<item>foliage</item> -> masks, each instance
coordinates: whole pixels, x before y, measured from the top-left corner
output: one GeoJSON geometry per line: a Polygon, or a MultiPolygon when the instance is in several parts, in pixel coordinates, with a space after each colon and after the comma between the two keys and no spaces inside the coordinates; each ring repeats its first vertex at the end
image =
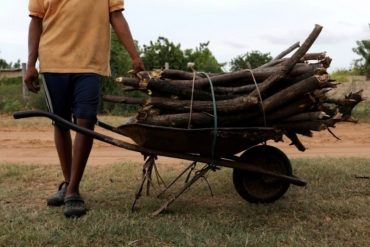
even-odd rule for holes
{"type": "Polygon", "coordinates": [[[8,63],[5,59],[0,58],[0,69],[17,69],[21,67],[21,62],[19,58],[14,64],[11,62],[8,63]]]}
{"type": "Polygon", "coordinates": [[[0,69],[4,69],[9,68],[9,66],[7,62],[3,59],[0,58],[0,69]]]}
{"type": "Polygon", "coordinates": [[[41,84],[41,91],[37,94],[29,94],[29,100],[25,101],[22,94],[22,77],[16,78],[4,78],[0,80],[0,112],[12,113],[16,111],[25,110],[36,109],[43,110],[47,110],[47,106],[44,98],[44,94],[42,86],[41,84]]]}
{"type": "Polygon", "coordinates": [[[20,111],[22,108],[22,103],[17,99],[8,99],[10,100],[2,101],[0,103],[0,110],[3,112],[8,113],[12,113],[18,111],[20,111]]]}
{"type": "Polygon", "coordinates": [[[235,71],[248,68],[250,67],[252,69],[256,68],[272,60],[270,53],[263,53],[259,51],[255,50],[253,50],[253,51],[245,53],[244,55],[240,55],[233,59],[230,63],[231,67],[231,71],[235,71]]]}
{"type": "Polygon", "coordinates": [[[194,49],[187,49],[183,50],[180,44],[175,44],[164,37],[159,37],[156,42],[150,41],[149,45],[144,45],[142,51],[143,57],[143,61],[145,65],[146,69],[150,70],[157,69],[163,69],[166,63],[168,63],[171,69],[187,70],[187,64],[190,62],[195,63],[195,68],[200,71],[209,72],[221,72],[223,64],[218,63],[218,62],[208,47],[209,43],[202,43],[194,49]]]}
{"type": "MultiPolygon", "coordinates": [[[[370,77],[370,39],[366,40],[356,41],[357,47],[352,49],[354,50],[353,51],[360,56],[362,57],[360,58],[355,60],[354,63],[354,67],[359,70],[362,75],[367,75],[365,76],[370,77]]],[[[370,25],[369,23],[369,27],[370,29],[370,25]]]]}
{"type": "Polygon", "coordinates": [[[186,61],[191,62],[195,64],[195,69],[199,71],[206,72],[214,72],[212,73],[222,72],[222,66],[224,66],[224,64],[220,64],[214,56],[208,47],[209,43],[209,42],[205,43],[200,43],[199,47],[196,47],[195,50],[191,49],[186,49],[184,52],[186,61]]]}
{"type": "Polygon", "coordinates": [[[353,118],[358,120],[361,122],[365,122],[369,123],[370,121],[370,102],[368,101],[362,101],[364,102],[360,102],[353,110],[352,114],[353,118]]]}
{"type": "Polygon", "coordinates": [[[129,55],[125,48],[123,47],[114,31],[113,33],[112,31],[111,40],[111,48],[110,57],[111,73],[114,78],[118,76],[127,75],[127,74],[130,69],[131,65],[131,60],[129,55]]]}
{"type": "Polygon", "coordinates": [[[157,42],[150,41],[149,45],[144,45],[142,50],[143,58],[142,58],[145,65],[146,69],[150,70],[157,69],[163,69],[166,62],[169,63],[172,69],[185,69],[186,63],[183,51],[181,49],[181,44],[175,44],[164,37],[158,37],[157,42]]]}
{"type": "MultiPolygon", "coordinates": [[[[122,45],[119,40],[116,34],[112,31],[111,40],[111,51],[110,55],[111,77],[104,77],[101,84],[101,93],[104,95],[123,95],[124,93],[122,87],[115,82],[115,78],[119,76],[127,76],[129,71],[131,68],[131,59],[127,51],[122,45]]],[[[128,105],[122,104],[115,104],[101,101],[99,113],[104,114],[109,114],[128,115],[136,109],[136,107],[128,105]]]]}

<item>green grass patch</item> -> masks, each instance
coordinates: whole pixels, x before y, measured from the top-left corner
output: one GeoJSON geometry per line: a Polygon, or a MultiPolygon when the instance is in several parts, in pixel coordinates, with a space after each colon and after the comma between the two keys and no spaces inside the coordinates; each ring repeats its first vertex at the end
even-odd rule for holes
{"type": "Polygon", "coordinates": [[[24,110],[39,109],[43,110],[47,110],[46,102],[45,102],[43,89],[41,85],[41,91],[37,93],[39,94],[28,93],[28,100],[23,100],[22,89],[22,78],[21,77],[17,78],[7,78],[0,80],[0,113],[7,113],[9,114],[17,111],[24,110]]]}
{"type": "Polygon", "coordinates": [[[353,109],[352,114],[354,118],[359,120],[361,122],[365,122],[369,123],[370,121],[370,101],[364,101],[362,102],[361,102],[353,109]]]}
{"type": "Polygon", "coordinates": [[[347,82],[348,82],[348,78],[351,76],[359,75],[357,71],[354,71],[346,69],[340,69],[333,71],[330,75],[331,79],[333,79],[340,83],[347,82]]]}
{"type": "MultiPolygon", "coordinates": [[[[89,210],[86,216],[76,220],[65,219],[62,213],[62,208],[47,208],[45,198],[55,190],[58,181],[62,180],[59,168],[55,166],[25,166],[13,164],[0,164],[0,243],[4,246],[365,246],[369,243],[370,227],[369,221],[370,203],[370,182],[366,179],[357,179],[355,175],[370,176],[370,159],[296,159],[292,161],[295,174],[308,180],[309,184],[305,188],[292,186],[283,198],[272,204],[250,204],[244,201],[236,194],[231,181],[231,169],[225,169],[209,174],[208,178],[214,193],[214,198],[210,195],[207,184],[203,181],[197,183],[171,206],[169,212],[154,218],[149,215],[164,202],[154,196],[141,198],[137,204],[138,210],[132,213],[130,209],[134,194],[141,179],[141,165],[129,163],[98,167],[87,167],[81,189],[89,210]]],[[[177,175],[183,166],[170,167],[159,165],[159,169],[166,182],[177,175]]]]}

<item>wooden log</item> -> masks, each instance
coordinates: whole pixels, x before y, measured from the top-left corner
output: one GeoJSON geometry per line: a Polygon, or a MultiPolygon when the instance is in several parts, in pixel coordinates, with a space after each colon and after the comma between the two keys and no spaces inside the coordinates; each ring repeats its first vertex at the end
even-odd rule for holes
{"type": "MultiPolygon", "coordinates": [[[[192,88],[186,87],[182,85],[179,85],[175,86],[168,82],[164,80],[158,79],[152,79],[147,82],[147,84],[146,88],[152,91],[154,91],[168,94],[177,96],[183,99],[190,99],[193,94],[193,99],[200,100],[212,100],[212,93],[197,89],[192,90],[192,88]]],[[[232,96],[222,95],[215,95],[217,101],[218,100],[228,99],[232,98],[232,96]]]]}
{"type": "Polygon", "coordinates": [[[286,61],[288,59],[286,58],[280,58],[282,59],[272,60],[271,61],[256,68],[257,69],[261,69],[269,67],[272,67],[280,64],[286,61]]]}
{"type": "Polygon", "coordinates": [[[103,101],[114,103],[130,104],[139,105],[144,105],[147,100],[147,98],[143,98],[124,96],[123,96],[105,95],[102,96],[103,101]]]}
{"type": "Polygon", "coordinates": [[[283,120],[283,122],[295,122],[315,120],[320,120],[326,118],[327,118],[331,117],[324,112],[322,111],[317,111],[315,112],[306,112],[291,116],[283,120]]]}
{"type": "Polygon", "coordinates": [[[300,60],[312,45],[320,33],[322,29],[322,27],[316,24],[314,29],[302,45],[292,56],[286,63],[285,61],[283,68],[277,73],[268,77],[267,79],[262,82],[258,93],[258,90],[254,90],[250,95],[253,96],[257,96],[259,92],[260,93],[264,92],[272,86],[275,82],[280,80],[293,69],[295,64],[300,60]]]}
{"type": "MultiPolygon", "coordinates": [[[[212,101],[195,101],[191,102],[188,100],[169,100],[165,98],[152,97],[145,103],[148,105],[152,105],[158,108],[163,109],[170,110],[174,112],[188,112],[192,106],[192,110],[198,112],[204,112],[213,113],[213,107],[214,105],[212,101]]],[[[258,99],[256,97],[242,96],[231,99],[215,101],[216,110],[220,113],[231,113],[243,111],[250,109],[252,109],[256,107],[258,103],[258,99]]]]}
{"type": "MultiPolygon", "coordinates": [[[[193,111],[202,111],[206,112],[213,113],[213,101],[193,101],[192,103],[188,100],[182,100],[172,99],[160,97],[154,97],[140,98],[124,96],[120,96],[104,95],[103,100],[108,102],[128,104],[145,105],[151,105],[156,107],[160,109],[170,110],[174,112],[185,112],[189,111],[192,104],[193,111]]],[[[215,103],[217,112],[224,113],[229,113],[241,111],[249,109],[255,107],[258,103],[258,99],[255,97],[244,96],[240,96],[232,99],[216,101],[215,103]]]]}
{"type": "Polygon", "coordinates": [[[292,85],[280,91],[269,97],[263,101],[263,106],[266,112],[276,109],[282,105],[298,98],[309,92],[327,85],[328,78],[325,74],[321,76],[313,76],[302,81],[292,85]]]}
{"type": "MultiPolygon", "coordinates": [[[[176,79],[193,80],[194,74],[193,72],[188,72],[180,70],[168,69],[166,69],[162,71],[161,76],[163,78],[176,79]]],[[[196,74],[195,75],[195,79],[199,79],[202,78],[200,75],[196,74]]]]}
{"type": "Polygon", "coordinates": [[[314,105],[314,100],[312,97],[306,96],[290,103],[280,108],[275,111],[269,112],[267,114],[267,119],[269,122],[280,121],[290,116],[304,112],[310,110],[314,105]]]}
{"type": "Polygon", "coordinates": [[[236,87],[214,87],[214,89],[215,93],[220,94],[236,95],[237,94],[246,93],[250,92],[255,89],[256,86],[253,84],[249,84],[247,85],[236,87]]]}
{"type": "Polygon", "coordinates": [[[322,52],[318,53],[307,53],[302,57],[302,61],[315,60],[324,60],[326,57],[326,52],[322,52]]]}
{"type": "MultiPolygon", "coordinates": [[[[280,65],[278,66],[270,67],[258,69],[250,70],[242,70],[214,76],[210,78],[212,79],[213,86],[220,86],[229,84],[231,82],[239,81],[244,83],[246,82],[253,83],[253,76],[259,82],[264,80],[269,77],[278,73],[284,68],[284,65],[280,65]]],[[[300,75],[306,73],[310,71],[314,71],[319,68],[322,68],[322,65],[318,64],[313,65],[309,64],[296,64],[290,72],[290,75],[295,76],[300,75]]],[[[191,80],[169,80],[168,83],[174,87],[179,85],[188,87],[192,87],[193,81],[191,80]]],[[[201,88],[208,87],[210,83],[207,78],[203,78],[194,81],[195,88],[201,88]]]]}
{"type": "MultiPolygon", "coordinates": [[[[144,119],[144,117],[138,119],[139,122],[149,124],[161,126],[180,127],[185,127],[187,126],[189,122],[190,114],[188,113],[177,113],[179,114],[157,115],[146,115],[144,119]]],[[[191,116],[191,123],[192,125],[201,126],[210,126],[213,121],[213,116],[209,114],[205,113],[193,113],[191,116]]]]}
{"type": "Polygon", "coordinates": [[[273,59],[272,61],[278,60],[284,57],[296,49],[300,47],[300,42],[297,42],[295,43],[285,50],[279,54],[274,58],[273,59]]]}
{"type": "MultiPolygon", "coordinates": [[[[252,74],[252,72],[257,82],[261,82],[270,76],[276,74],[283,68],[281,64],[277,66],[271,67],[258,69],[258,68],[251,71],[249,70],[242,70],[234,72],[218,75],[211,77],[212,82],[215,87],[220,86],[226,86],[232,84],[232,82],[238,82],[243,85],[248,84],[254,84],[252,74]]],[[[117,82],[127,86],[133,87],[144,91],[149,89],[152,90],[161,90],[162,85],[174,87],[180,87],[181,90],[187,87],[191,88],[193,84],[193,80],[165,80],[156,78],[150,79],[146,78],[142,80],[136,78],[124,77],[118,77],[116,80],[117,82]]],[[[309,64],[297,64],[289,74],[292,78],[293,77],[308,73],[314,73],[318,69],[322,68],[322,65],[318,64],[313,65],[309,64]]],[[[198,89],[209,86],[209,80],[205,78],[195,80],[194,85],[196,89],[198,89]]],[[[171,92],[175,91],[172,88],[171,92]]]]}
{"type": "Polygon", "coordinates": [[[276,124],[273,127],[280,129],[291,130],[291,131],[298,130],[306,130],[321,131],[327,129],[327,127],[328,127],[326,123],[321,121],[305,121],[303,122],[284,123],[276,124]]]}

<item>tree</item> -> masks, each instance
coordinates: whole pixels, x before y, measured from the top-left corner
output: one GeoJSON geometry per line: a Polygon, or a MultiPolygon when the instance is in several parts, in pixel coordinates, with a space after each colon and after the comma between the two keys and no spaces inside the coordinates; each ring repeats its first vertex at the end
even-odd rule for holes
{"type": "Polygon", "coordinates": [[[13,64],[12,62],[9,63],[5,60],[0,58],[0,69],[19,69],[21,66],[21,62],[19,58],[16,63],[13,64]]]}
{"type": "Polygon", "coordinates": [[[0,69],[4,69],[9,67],[8,63],[3,59],[0,58],[0,69]]]}
{"type": "Polygon", "coordinates": [[[181,44],[175,44],[164,37],[158,37],[157,42],[150,41],[150,45],[144,45],[142,53],[144,54],[142,58],[144,63],[147,70],[160,69],[164,68],[165,63],[169,63],[172,69],[182,69],[186,68],[186,62],[183,51],[181,49],[181,44]]]}
{"type": "Polygon", "coordinates": [[[259,51],[255,50],[252,51],[247,53],[243,55],[238,56],[231,61],[230,63],[231,67],[230,70],[233,71],[249,68],[249,64],[251,68],[252,69],[256,68],[272,60],[270,53],[263,53],[259,51]]]}
{"type": "MultiPolygon", "coordinates": [[[[131,70],[131,59],[128,53],[125,48],[121,45],[119,40],[116,34],[112,31],[111,40],[110,61],[111,73],[111,77],[104,77],[101,89],[103,95],[108,95],[112,94],[116,95],[120,95],[124,94],[122,88],[115,82],[115,78],[119,76],[127,76],[129,70],[131,70]]],[[[129,112],[132,108],[132,106],[119,104],[114,104],[106,102],[102,102],[100,106],[99,113],[106,113],[123,114],[129,112]]]]}
{"type": "MultiPolygon", "coordinates": [[[[358,69],[361,75],[366,75],[367,78],[370,79],[370,40],[362,40],[360,41],[356,41],[357,47],[352,50],[357,54],[361,56],[361,58],[354,61],[355,69],[358,69]]],[[[369,26],[370,28],[370,23],[369,26]]]]}
{"type": "Polygon", "coordinates": [[[222,68],[223,64],[218,63],[217,59],[214,56],[208,47],[209,42],[204,43],[200,43],[200,45],[194,49],[187,49],[183,50],[180,44],[175,44],[164,37],[159,37],[155,43],[151,41],[149,45],[144,45],[142,53],[143,53],[143,61],[145,65],[146,69],[150,70],[157,69],[161,69],[165,67],[165,63],[169,63],[170,69],[188,70],[187,65],[190,62],[195,63],[195,69],[199,71],[210,72],[222,72],[222,68]]]}
{"type": "MultiPolygon", "coordinates": [[[[122,46],[117,36],[114,32],[112,32],[111,39],[110,63],[112,77],[122,76],[123,75],[127,75],[127,73],[131,68],[131,60],[129,55],[125,48],[122,46]]],[[[137,46],[137,41],[136,44],[137,46]]]]}
{"type": "Polygon", "coordinates": [[[185,59],[189,62],[193,62],[195,65],[195,69],[199,71],[208,72],[214,72],[212,73],[222,72],[222,68],[225,64],[220,64],[214,56],[208,47],[209,43],[210,42],[205,42],[207,43],[200,43],[199,47],[196,47],[195,50],[191,49],[189,49],[185,50],[185,59]]]}

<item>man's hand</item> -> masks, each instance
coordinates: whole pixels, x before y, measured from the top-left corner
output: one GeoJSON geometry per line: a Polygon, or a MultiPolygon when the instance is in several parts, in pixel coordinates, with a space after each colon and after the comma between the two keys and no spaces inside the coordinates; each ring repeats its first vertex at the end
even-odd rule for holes
{"type": "Polygon", "coordinates": [[[144,70],[144,65],[138,53],[133,40],[130,29],[126,20],[121,11],[113,11],[115,12],[110,13],[110,22],[118,38],[130,55],[132,62],[132,66],[133,72],[135,75],[140,72],[144,70]]]}
{"type": "Polygon", "coordinates": [[[133,59],[132,62],[132,68],[134,73],[137,74],[142,71],[144,70],[144,65],[141,59],[139,58],[135,58],[137,59],[133,59]]]}
{"type": "Polygon", "coordinates": [[[29,91],[34,92],[32,93],[37,93],[40,89],[39,81],[38,79],[39,75],[38,72],[35,67],[29,67],[27,70],[24,80],[25,83],[29,91]]]}

